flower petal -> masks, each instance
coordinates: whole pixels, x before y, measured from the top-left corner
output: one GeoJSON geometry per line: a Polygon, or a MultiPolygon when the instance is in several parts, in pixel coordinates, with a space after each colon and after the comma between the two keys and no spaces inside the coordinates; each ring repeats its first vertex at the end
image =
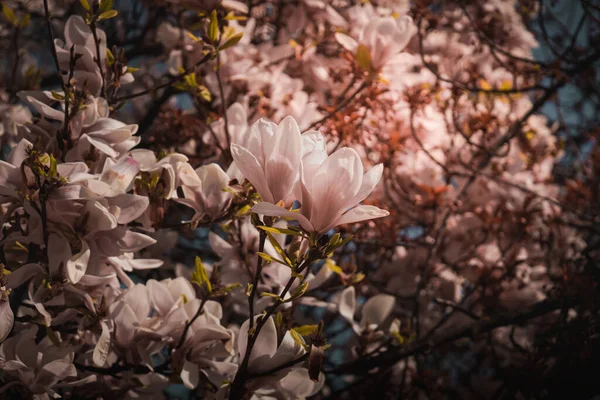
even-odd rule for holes
{"type": "Polygon", "coordinates": [[[0,300],[0,343],[4,341],[12,329],[14,322],[14,315],[9,303],[8,299],[3,299],[5,300],[0,300]]]}
{"type": "Polygon", "coordinates": [[[351,286],[342,291],[339,301],[338,308],[340,315],[346,319],[350,324],[354,324],[354,315],[356,307],[355,288],[351,286]]]}
{"type": "Polygon", "coordinates": [[[327,227],[326,230],[328,230],[338,225],[354,223],[369,220],[388,216],[389,212],[374,206],[368,205],[359,205],[342,215],[342,216],[327,227]]]}
{"type": "Polygon", "coordinates": [[[374,325],[378,326],[382,324],[392,311],[395,304],[395,299],[393,296],[385,294],[378,294],[378,295],[371,297],[364,305],[362,309],[362,315],[360,323],[361,329],[365,329],[368,326],[374,325]]]}
{"type": "Polygon", "coordinates": [[[288,210],[284,208],[268,202],[264,202],[259,203],[252,207],[252,211],[258,214],[268,216],[272,216],[288,218],[294,219],[299,221],[302,226],[308,231],[314,231],[313,227],[310,221],[303,215],[297,212],[293,212],[288,210]]]}
{"type": "MultiPolygon", "coordinates": [[[[266,357],[271,358],[277,353],[277,331],[272,317],[269,317],[260,331],[251,352],[248,365],[250,369],[253,367],[253,363],[256,359],[266,357]]],[[[245,355],[248,338],[249,320],[246,320],[240,328],[238,340],[238,351],[242,359],[245,355]]],[[[255,322],[255,327],[258,321],[256,321],[264,316],[259,315],[254,316],[255,322]]]]}
{"type": "Polygon", "coordinates": [[[263,169],[256,157],[245,148],[233,143],[231,146],[231,152],[235,163],[246,179],[248,179],[256,189],[264,201],[273,202],[273,196],[270,191],[264,173],[263,169]]]}

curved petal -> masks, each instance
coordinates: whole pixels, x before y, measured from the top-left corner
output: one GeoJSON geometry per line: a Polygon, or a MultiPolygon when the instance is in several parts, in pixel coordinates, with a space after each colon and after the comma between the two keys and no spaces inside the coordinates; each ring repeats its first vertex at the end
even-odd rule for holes
{"type": "Polygon", "coordinates": [[[374,325],[378,326],[382,324],[392,311],[395,304],[395,299],[393,296],[385,294],[379,294],[369,299],[364,305],[362,309],[362,315],[360,325],[361,329],[364,329],[368,326],[374,325]]]}
{"type": "Polygon", "coordinates": [[[284,208],[268,202],[262,202],[257,204],[252,207],[252,211],[258,214],[268,216],[288,218],[298,220],[304,229],[308,231],[314,231],[313,226],[309,220],[305,216],[300,213],[290,211],[284,208]]]}
{"type": "Polygon", "coordinates": [[[110,331],[106,323],[101,320],[100,323],[102,330],[93,352],[93,356],[92,359],[95,365],[99,367],[103,367],[106,362],[109,353],[111,340],[110,331]]]}
{"type": "Polygon", "coordinates": [[[317,231],[324,232],[329,225],[351,206],[354,198],[362,185],[363,173],[362,162],[357,152],[350,148],[343,148],[330,155],[319,168],[311,181],[307,181],[307,189],[312,198],[311,222],[317,231]]]}
{"type": "Polygon", "coordinates": [[[265,172],[267,183],[273,197],[272,203],[276,203],[287,198],[292,190],[298,178],[298,169],[302,155],[302,139],[298,125],[292,116],[288,116],[281,121],[276,130],[274,137],[269,141],[263,144],[265,153],[265,172]]]}
{"type": "Polygon", "coordinates": [[[363,177],[362,183],[358,192],[352,201],[354,204],[358,204],[364,200],[374,189],[379,182],[381,178],[383,171],[383,164],[378,164],[365,173],[363,177]]]}
{"type": "Polygon", "coordinates": [[[342,47],[354,54],[356,52],[358,45],[357,41],[351,37],[345,34],[338,32],[336,33],[335,34],[335,38],[342,47]]]}
{"type": "Polygon", "coordinates": [[[152,307],[155,309],[160,316],[166,316],[174,304],[174,300],[169,291],[167,287],[154,279],[151,279],[147,281],[146,285],[148,289],[148,293],[152,307]]]}
{"type": "Polygon", "coordinates": [[[0,300],[0,343],[4,341],[12,329],[14,322],[14,315],[9,303],[8,298],[4,300],[0,300]]]}
{"type": "Polygon", "coordinates": [[[354,325],[354,315],[356,307],[355,288],[351,286],[342,291],[339,301],[338,308],[340,315],[346,319],[350,324],[354,325]]]}
{"type": "Polygon", "coordinates": [[[334,227],[339,225],[359,222],[374,219],[388,216],[389,212],[374,206],[368,205],[360,205],[345,213],[339,218],[329,225],[324,229],[326,231],[334,227]]]}
{"type": "Polygon", "coordinates": [[[10,273],[7,277],[7,282],[6,287],[9,289],[13,289],[19,286],[27,281],[33,277],[44,274],[44,270],[41,265],[33,263],[29,263],[31,264],[26,264],[20,267],[16,270],[10,273]]]}
{"type": "Polygon", "coordinates": [[[263,169],[256,157],[245,148],[233,143],[231,146],[231,152],[235,163],[246,179],[248,179],[256,189],[264,201],[273,202],[273,196],[270,191],[263,169]]]}
{"type": "Polygon", "coordinates": [[[119,211],[117,221],[121,224],[126,224],[140,217],[146,210],[149,204],[149,200],[147,196],[143,196],[134,194],[121,194],[110,199],[110,204],[119,207],[119,211]]]}
{"type": "Polygon", "coordinates": [[[88,264],[90,257],[91,252],[89,247],[85,240],[81,240],[81,249],[78,253],[71,256],[67,263],[66,267],[67,275],[71,283],[74,284],[78,283],[85,274],[88,264]]]}
{"type": "Polygon", "coordinates": [[[185,360],[180,376],[185,387],[189,389],[194,389],[198,385],[199,381],[199,370],[197,365],[187,360],[185,360]]]}
{"type": "MultiPolygon", "coordinates": [[[[266,357],[271,358],[277,353],[277,331],[272,317],[269,317],[260,331],[251,352],[249,359],[249,368],[256,367],[253,363],[256,359],[266,357]]],[[[249,320],[246,320],[240,328],[238,340],[238,351],[242,359],[245,355],[248,338],[249,320]]],[[[254,317],[255,321],[255,326],[258,319],[263,317],[259,315],[254,317]]]]}

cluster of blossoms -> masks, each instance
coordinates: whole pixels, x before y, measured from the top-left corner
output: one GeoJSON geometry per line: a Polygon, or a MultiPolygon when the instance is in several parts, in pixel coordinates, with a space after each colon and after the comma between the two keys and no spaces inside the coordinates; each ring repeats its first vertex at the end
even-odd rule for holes
{"type": "MultiPolygon", "coordinates": [[[[361,375],[383,372],[403,386],[419,379],[424,367],[418,359],[385,356],[446,330],[459,330],[488,315],[536,306],[560,288],[586,244],[574,228],[561,223],[560,187],[552,182],[552,169],[562,150],[553,130],[526,92],[541,87],[540,64],[530,58],[537,41],[523,22],[527,13],[508,0],[488,0],[477,4],[449,3],[440,8],[421,1],[342,2],[325,0],[261,2],[170,0],[148,5],[147,26],[131,30],[150,35],[160,54],[154,61],[151,50],[110,47],[111,39],[124,47],[132,43],[111,0],[75,2],[66,14],[45,0],[43,21],[51,33],[56,90],[37,90],[35,59],[17,59],[13,74],[25,77],[0,94],[0,139],[6,154],[0,162],[0,392],[37,398],[78,397],[160,398],[176,384],[211,398],[299,399],[353,386],[352,379],[343,379],[344,368],[357,367],[361,375]],[[126,53],[142,55],[137,69],[128,65],[126,53]],[[487,43],[501,37],[510,54],[487,43]],[[64,39],[53,39],[60,26],[64,39]],[[379,356],[388,364],[378,369],[379,356]]],[[[489,338],[501,348],[479,358],[510,365],[521,360],[506,348],[530,349],[537,331],[532,326],[494,329],[489,338]]],[[[23,0],[2,8],[16,33],[27,29],[35,7],[23,0]]],[[[478,379],[478,392],[493,396],[498,385],[488,377],[478,379]]],[[[443,367],[432,367],[440,382],[451,380],[443,367]]]]}
{"type": "MultiPolygon", "coordinates": [[[[172,375],[192,390],[201,383],[221,397],[234,390],[248,390],[266,395],[275,391],[293,398],[310,396],[323,386],[323,375],[319,373],[325,341],[321,325],[290,326],[292,317],[279,311],[315,298],[303,296],[309,287],[315,291],[332,273],[325,265],[313,273],[309,267],[328,256],[344,242],[338,235],[324,242],[325,234],[337,226],[385,216],[388,212],[362,203],[379,182],[383,169],[380,164],[365,173],[358,152],[348,147],[328,154],[322,134],[316,130],[302,133],[293,117],[287,117],[278,125],[262,118],[247,129],[239,130],[230,148],[234,161],[225,172],[216,162],[193,168],[185,155],[173,152],[158,154],[146,149],[134,149],[141,141],[136,124],[125,124],[111,117],[113,108],[102,94],[108,91],[110,77],[114,88],[134,81],[128,67],[109,60],[105,33],[79,16],[70,16],[64,26],[64,40],[54,40],[57,65],[64,78],[62,91],[20,91],[19,98],[37,112],[35,120],[22,106],[10,107],[3,114],[4,136],[15,143],[5,161],[0,161],[3,254],[0,335],[0,364],[10,387],[38,398],[55,397],[69,388],[94,396],[112,391],[133,398],[165,389],[172,375]],[[223,262],[205,266],[198,257],[193,275],[135,283],[130,272],[161,268],[164,260],[140,257],[141,250],[162,245],[155,240],[168,218],[168,208],[180,204],[192,211],[189,226],[208,225],[223,220],[235,225],[255,257],[246,260],[236,259],[236,251],[216,233],[211,233],[211,243],[223,262]],[[234,304],[235,313],[225,312],[219,300],[234,304]],[[299,224],[274,221],[273,216],[299,220],[299,224]],[[116,377],[113,372],[130,370],[132,374],[116,377]],[[251,221],[252,212],[266,217],[251,221]],[[239,326],[234,323],[251,317],[239,326]],[[112,67],[114,74],[103,73],[112,67]]],[[[386,318],[391,309],[382,314],[372,305],[371,329],[386,318]]],[[[344,313],[352,321],[353,309],[344,313]]]]}

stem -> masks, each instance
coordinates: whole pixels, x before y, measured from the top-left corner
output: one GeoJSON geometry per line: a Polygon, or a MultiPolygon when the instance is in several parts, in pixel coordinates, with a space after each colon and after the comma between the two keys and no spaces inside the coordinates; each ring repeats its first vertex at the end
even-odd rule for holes
{"type": "MultiPolygon", "coordinates": [[[[258,255],[256,272],[254,278],[252,290],[248,300],[249,304],[249,314],[250,318],[249,323],[249,329],[252,329],[254,324],[254,299],[256,295],[262,269],[263,258],[259,255],[258,255]]],[[[261,230],[260,232],[259,247],[258,252],[263,252],[265,244],[266,238],[266,233],[261,230]]]]}
{"type": "Polygon", "coordinates": [[[18,67],[20,60],[20,52],[18,46],[18,39],[20,31],[20,27],[16,27],[15,32],[13,36],[13,40],[12,45],[15,51],[15,60],[12,68],[11,75],[11,81],[10,81],[12,96],[16,96],[17,88],[17,84],[16,75],[18,67]]]}
{"type": "Polygon", "coordinates": [[[202,314],[203,308],[206,302],[206,298],[203,298],[198,309],[192,319],[187,322],[185,326],[184,330],[176,347],[176,349],[178,349],[184,344],[186,336],[191,326],[200,315],[202,314]]]}
{"type": "Polygon", "coordinates": [[[44,8],[47,25],[48,34],[51,40],[51,46],[52,50],[53,58],[55,62],[55,66],[59,75],[60,80],[63,87],[64,92],[64,82],[62,78],[62,75],[59,62],[58,57],[54,43],[54,38],[51,25],[51,16],[48,4],[48,0],[44,0],[44,8]]]}
{"type": "MultiPolygon", "coordinates": [[[[293,275],[288,281],[285,287],[276,301],[268,310],[258,323],[254,332],[250,335],[250,328],[248,331],[248,341],[244,357],[232,384],[229,396],[229,400],[236,400],[241,398],[243,393],[244,385],[250,377],[248,373],[248,366],[250,355],[261,330],[271,316],[284,301],[282,300],[291,288],[296,278],[293,275]]],[[[306,269],[310,263],[307,260],[298,267],[298,273],[300,273],[306,269]]],[[[250,319],[250,325],[253,321],[253,315],[250,319]]],[[[302,281],[307,277],[304,274],[302,281]]]]}
{"type": "Polygon", "coordinates": [[[363,82],[359,88],[350,96],[339,104],[334,110],[319,120],[310,125],[307,130],[311,130],[324,122],[336,113],[342,110],[363,90],[368,86],[368,82],[363,82]]]}
{"type": "Polygon", "coordinates": [[[230,149],[231,145],[231,140],[228,128],[228,124],[227,111],[226,103],[224,95],[224,90],[220,73],[220,56],[217,52],[217,65],[216,74],[221,100],[222,112],[224,120],[224,128],[226,139],[227,149],[230,149]]]}
{"type": "Polygon", "coordinates": [[[100,70],[101,77],[102,81],[101,92],[101,97],[105,97],[105,77],[101,61],[100,54],[100,44],[97,36],[96,27],[96,22],[97,21],[93,20],[90,24],[90,28],[91,28],[95,44],[96,50],[96,62],[100,70]]]}
{"type": "MultiPolygon", "coordinates": [[[[539,302],[528,310],[520,313],[508,313],[501,315],[496,318],[483,320],[468,326],[455,329],[434,338],[425,339],[416,341],[398,349],[385,352],[374,357],[352,361],[334,369],[326,372],[333,374],[352,374],[359,375],[368,374],[372,368],[383,368],[394,364],[402,360],[417,354],[421,354],[443,345],[454,342],[462,338],[472,338],[479,334],[490,332],[498,327],[522,324],[534,318],[545,315],[563,307],[565,304],[564,300],[555,299],[539,302]]],[[[572,302],[572,299],[566,302],[567,303],[572,302]]]]}
{"type": "Polygon", "coordinates": [[[138,97],[154,92],[158,90],[169,86],[177,82],[182,79],[187,75],[191,73],[194,69],[203,64],[211,59],[213,55],[212,53],[208,53],[192,67],[179,74],[172,77],[166,82],[162,84],[157,85],[151,88],[127,95],[119,97],[113,99],[113,103],[122,101],[138,97]]]}

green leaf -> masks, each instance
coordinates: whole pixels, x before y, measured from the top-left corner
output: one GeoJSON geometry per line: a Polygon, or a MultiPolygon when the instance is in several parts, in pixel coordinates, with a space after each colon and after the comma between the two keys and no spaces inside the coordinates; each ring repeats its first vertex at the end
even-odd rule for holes
{"type": "Polygon", "coordinates": [[[80,0],[80,2],[84,9],[88,11],[91,11],[91,8],[89,2],[86,0],[80,0]]]}
{"type": "Polygon", "coordinates": [[[267,254],[262,252],[258,252],[257,254],[264,260],[268,262],[276,262],[288,267],[290,266],[286,264],[286,263],[271,256],[267,254]]]}
{"type": "Polygon", "coordinates": [[[294,290],[290,297],[286,302],[291,302],[302,296],[308,290],[308,286],[309,286],[308,282],[303,282],[299,287],[294,290]]]}
{"type": "Polygon", "coordinates": [[[209,295],[212,293],[212,285],[201,260],[200,257],[197,256],[195,260],[195,270],[192,274],[191,282],[198,284],[201,287],[205,287],[209,295]]]}
{"type": "Polygon", "coordinates": [[[109,66],[111,66],[114,64],[115,60],[115,58],[111,51],[107,47],[106,52],[106,58],[108,62],[109,66]]]}
{"type": "Polygon", "coordinates": [[[302,233],[298,231],[291,229],[274,227],[264,226],[257,226],[257,228],[267,232],[271,232],[272,233],[289,235],[294,236],[302,236],[302,233]]]}
{"type": "Polygon", "coordinates": [[[219,35],[219,31],[217,15],[217,11],[213,10],[211,13],[210,18],[209,33],[209,38],[213,44],[217,43],[218,41],[219,35]]]}
{"type": "Polygon", "coordinates": [[[101,13],[112,9],[113,4],[113,0],[100,0],[100,6],[99,10],[101,13]]]}
{"type": "Polygon", "coordinates": [[[293,265],[290,259],[287,254],[284,250],[279,243],[270,232],[266,231],[266,234],[269,241],[279,255],[282,256],[284,261],[285,261],[285,265],[293,269],[293,265]]]}
{"type": "Polygon", "coordinates": [[[31,20],[31,15],[28,13],[21,18],[21,19],[19,23],[19,27],[23,28],[28,26],[30,24],[31,20]]]}
{"type": "Polygon", "coordinates": [[[220,50],[225,50],[235,45],[240,41],[243,36],[243,32],[233,35],[232,37],[228,38],[224,44],[220,46],[220,50]]]}
{"type": "Polygon", "coordinates": [[[207,102],[209,102],[212,100],[212,96],[209,90],[203,85],[198,85],[197,88],[197,95],[201,98],[207,102]]]}
{"type": "Polygon", "coordinates": [[[305,325],[293,328],[291,330],[295,332],[302,336],[307,336],[318,330],[318,325],[314,324],[315,325],[305,325]]]}
{"type": "Polygon", "coordinates": [[[237,216],[241,216],[245,215],[249,213],[251,209],[251,206],[249,205],[245,205],[245,206],[241,208],[241,209],[237,211],[235,215],[237,216]]]}
{"type": "Polygon", "coordinates": [[[327,259],[325,262],[325,267],[329,268],[331,271],[339,275],[343,273],[342,268],[337,265],[336,265],[334,261],[330,259],[327,259]]]}
{"type": "Polygon", "coordinates": [[[99,15],[97,19],[98,21],[106,19],[110,19],[115,17],[118,15],[118,11],[116,10],[109,10],[104,12],[103,12],[99,15]]]}
{"type": "Polygon", "coordinates": [[[12,25],[17,26],[18,20],[14,12],[11,8],[4,4],[3,6],[2,4],[2,11],[7,20],[12,24],[12,25]]]}
{"type": "Polygon", "coordinates": [[[275,294],[268,292],[261,292],[261,297],[268,297],[275,298],[275,299],[283,302],[283,298],[282,300],[281,297],[275,294]]]}
{"type": "Polygon", "coordinates": [[[294,341],[299,345],[303,347],[307,346],[306,345],[306,343],[301,334],[300,334],[296,331],[293,329],[289,331],[294,341]]]}
{"type": "Polygon", "coordinates": [[[371,72],[371,57],[370,53],[369,48],[362,44],[359,44],[358,49],[357,47],[356,59],[358,63],[361,68],[368,72],[371,72]]]}
{"type": "Polygon", "coordinates": [[[59,94],[58,92],[52,91],[51,90],[51,94],[53,98],[60,101],[65,99],[64,95],[59,94]]]}
{"type": "Polygon", "coordinates": [[[57,167],[57,162],[54,156],[51,153],[50,157],[49,166],[49,174],[48,174],[50,178],[55,178],[58,176],[57,167]]]}

